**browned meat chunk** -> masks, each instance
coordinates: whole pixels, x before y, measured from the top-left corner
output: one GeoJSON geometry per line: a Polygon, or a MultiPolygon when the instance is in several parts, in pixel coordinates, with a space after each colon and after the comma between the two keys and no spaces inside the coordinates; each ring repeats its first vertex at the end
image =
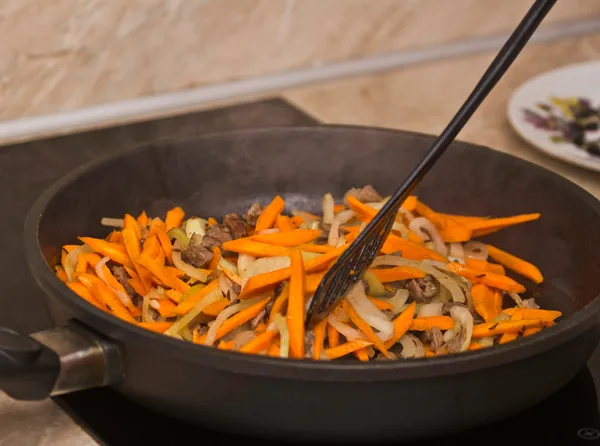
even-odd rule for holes
{"type": "Polygon", "coordinates": [[[249,225],[251,226],[255,226],[258,219],[263,210],[263,207],[258,203],[254,203],[243,216],[244,221],[249,225]]]}
{"type": "Polygon", "coordinates": [[[256,329],[259,324],[264,321],[267,314],[267,313],[266,309],[263,309],[257,316],[252,319],[250,325],[253,330],[256,329]]]}
{"type": "Polygon", "coordinates": [[[127,294],[131,297],[135,295],[135,291],[128,281],[129,277],[124,267],[117,265],[111,265],[110,269],[113,275],[117,280],[124,288],[127,294]]]}
{"type": "Polygon", "coordinates": [[[437,295],[439,291],[437,281],[430,275],[428,275],[423,278],[419,279],[414,279],[409,281],[406,286],[413,300],[417,302],[430,302],[433,297],[437,295]]]}
{"type": "Polygon", "coordinates": [[[180,254],[183,261],[197,268],[205,268],[209,264],[213,257],[212,251],[204,246],[203,245],[203,238],[198,234],[194,234],[190,239],[188,247],[180,254]]]}
{"type": "Polygon", "coordinates": [[[448,342],[445,345],[445,346],[449,353],[457,353],[461,351],[461,347],[464,341],[465,341],[466,331],[463,327],[458,334],[448,342]]]}
{"type": "Polygon", "coordinates": [[[219,249],[222,245],[222,243],[218,240],[217,239],[207,235],[202,239],[202,245],[206,248],[210,250],[214,247],[219,247],[219,249]]]}
{"type": "Polygon", "coordinates": [[[306,332],[305,333],[305,346],[304,357],[307,358],[312,358],[314,354],[314,346],[315,336],[313,332],[312,331],[308,331],[306,332]]]}
{"type": "Polygon", "coordinates": [[[232,240],[231,232],[229,228],[225,225],[221,224],[215,224],[207,229],[206,235],[215,239],[220,243],[219,247],[221,247],[223,243],[232,240]]]}
{"type": "Polygon", "coordinates": [[[368,186],[363,187],[358,194],[357,198],[363,203],[368,202],[378,202],[383,200],[383,197],[370,185],[366,185],[368,186]]]}
{"type": "Polygon", "coordinates": [[[438,327],[434,327],[426,332],[425,331],[423,342],[429,344],[432,351],[435,352],[442,348],[444,343],[443,339],[443,335],[441,331],[438,327]]]}
{"type": "Polygon", "coordinates": [[[443,315],[449,315],[450,313],[450,309],[455,306],[460,306],[466,308],[467,308],[467,305],[461,303],[455,302],[446,302],[448,303],[444,303],[442,307],[442,311],[443,315]]]}
{"type": "Polygon", "coordinates": [[[223,222],[225,226],[229,229],[233,239],[236,239],[246,237],[248,234],[246,225],[239,215],[234,213],[229,213],[223,218],[223,222]]]}

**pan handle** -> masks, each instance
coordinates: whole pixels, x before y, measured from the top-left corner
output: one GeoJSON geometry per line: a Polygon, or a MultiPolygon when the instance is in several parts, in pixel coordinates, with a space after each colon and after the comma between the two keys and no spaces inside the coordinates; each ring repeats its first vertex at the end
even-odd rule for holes
{"type": "Polygon", "coordinates": [[[123,380],[123,370],[121,356],[117,346],[88,329],[76,321],[71,321],[66,325],[34,333],[28,336],[4,327],[0,327],[0,388],[12,398],[20,400],[41,400],[49,397],[81,390],[115,384],[123,380]]]}

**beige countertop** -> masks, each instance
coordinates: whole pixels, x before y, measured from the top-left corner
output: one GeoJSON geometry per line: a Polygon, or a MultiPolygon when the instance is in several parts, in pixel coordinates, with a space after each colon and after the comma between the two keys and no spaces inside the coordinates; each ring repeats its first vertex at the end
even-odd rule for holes
{"type": "MultiPolygon", "coordinates": [[[[440,131],[460,105],[494,56],[490,53],[416,66],[383,74],[336,81],[282,92],[282,96],[327,123],[362,124],[434,133],[440,131]]],[[[530,77],[553,68],[571,63],[597,59],[600,55],[600,34],[585,37],[568,39],[549,44],[538,44],[528,47],[466,127],[459,138],[488,146],[537,163],[563,175],[600,197],[600,174],[584,170],[547,157],[518,138],[510,128],[505,115],[506,105],[512,91],[530,77]]],[[[15,402],[0,393],[0,446],[34,446],[39,445],[86,446],[96,443],[51,401],[30,403],[15,402]]]]}

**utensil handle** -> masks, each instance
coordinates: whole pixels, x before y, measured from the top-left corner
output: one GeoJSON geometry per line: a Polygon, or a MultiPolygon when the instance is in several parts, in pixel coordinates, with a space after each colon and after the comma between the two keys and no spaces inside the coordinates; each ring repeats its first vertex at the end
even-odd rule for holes
{"type": "Polygon", "coordinates": [[[123,367],[118,347],[114,344],[94,333],[79,323],[73,321],[66,325],[42,331],[29,335],[24,335],[4,327],[0,327],[0,388],[12,398],[20,400],[41,400],[48,397],[90,388],[115,384],[123,379],[123,367]]]}

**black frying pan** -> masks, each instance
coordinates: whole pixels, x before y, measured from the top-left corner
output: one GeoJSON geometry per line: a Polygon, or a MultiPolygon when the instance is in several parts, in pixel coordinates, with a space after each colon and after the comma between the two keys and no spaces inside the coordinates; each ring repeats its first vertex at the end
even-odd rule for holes
{"type": "Polygon", "coordinates": [[[241,212],[256,199],[265,203],[278,192],[290,206],[318,212],[322,195],[329,191],[339,198],[351,186],[371,184],[384,194],[392,192],[433,142],[433,137],[420,134],[355,127],[326,127],[243,131],[204,136],[194,140],[151,145],[80,168],[48,190],[32,208],[25,229],[25,251],[34,276],[47,295],[47,306],[58,328],[28,337],[0,329],[0,387],[17,399],[35,399],[94,386],[109,385],[128,398],[170,416],[232,432],[289,439],[352,440],[400,440],[444,434],[509,416],[529,407],[564,385],[581,369],[597,345],[600,335],[598,322],[600,283],[597,278],[600,267],[600,203],[591,195],[561,177],[530,163],[481,147],[456,141],[416,191],[435,210],[476,215],[507,215],[541,211],[542,219],[487,237],[492,242],[537,264],[545,275],[544,285],[525,283],[528,289],[541,293],[541,306],[560,309],[567,316],[557,325],[525,339],[489,349],[436,358],[362,363],[298,361],[248,355],[197,346],[140,329],[98,310],[71,292],[57,279],[49,265],[58,258],[61,244],[72,243],[78,235],[105,236],[107,229],[100,226],[100,219],[146,210],[150,215],[164,214],[172,205],[181,205],[189,214],[219,216],[232,211],[241,212]]]}

